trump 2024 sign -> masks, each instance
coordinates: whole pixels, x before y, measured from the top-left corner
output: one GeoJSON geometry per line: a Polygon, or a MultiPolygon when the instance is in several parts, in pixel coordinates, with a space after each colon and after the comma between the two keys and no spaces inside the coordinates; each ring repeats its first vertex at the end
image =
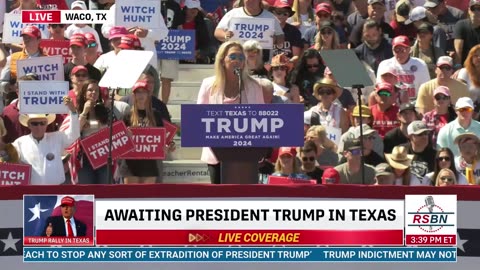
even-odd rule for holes
{"type": "Polygon", "coordinates": [[[234,105],[230,104],[208,105],[204,105],[187,104],[181,106],[181,113],[182,147],[271,147],[294,146],[302,146],[304,142],[303,127],[303,117],[304,107],[300,104],[248,104],[234,105]]]}

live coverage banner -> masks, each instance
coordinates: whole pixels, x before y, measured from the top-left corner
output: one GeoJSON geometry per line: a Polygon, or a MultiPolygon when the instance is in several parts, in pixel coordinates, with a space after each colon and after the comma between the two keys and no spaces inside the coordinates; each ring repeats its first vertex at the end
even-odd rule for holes
{"type": "Polygon", "coordinates": [[[300,104],[253,104],[231,105],[209,105],[183,104],[181,107],[181,123],[182,135],[181,139],[182,147],[264,147],[303,146],[304,141],[303,126],[303,119],[304,107],[300,104]]]}
{"type": "Polygon", "coordinates": [[[27,185],[30,183],[31,175],[31,165],[23,164],[18,164],[2,162],[0,164],[0,186],[19,185],[27,185]]]}
{"type": "MultiPolygon", "coordinates": [[[[107,127],[85,138],[80,141],[82,147],[94,170],[97,169],[107,164],[109,149],[109,128],[107,127]]],[[[112,159],[114,160],[131,151],[135,148],[134,144],[128,133],[125,123],[122,121],[117,121],[113,124],[112,141],[112,159]]]]}
{"type": "Polygon", "coordinates": [[[169,30],[168,36],[156,43],[157,58],[161,59],[184,60],[191,60],[195,59],[195,30],[169,30]]]}

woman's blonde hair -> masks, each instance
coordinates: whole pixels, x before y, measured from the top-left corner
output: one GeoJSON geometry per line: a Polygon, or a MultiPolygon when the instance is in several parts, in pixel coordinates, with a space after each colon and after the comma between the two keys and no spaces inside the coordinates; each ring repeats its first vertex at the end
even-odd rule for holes
{"type": "MultiPolygon", "coordinates": [[[[292,172],[295,173],[299,173],[303,172],[301,170],[300,163],[297,157],[295,156],[291,158],[293,159],[292,167],[292,172]]],[[[282,173],[283,168],[280,161],[280,156],[278,156],[278,157],[275,164],[275,172],[279,172],[282,173]]]]}
{"type": "MultiPolygon", "coordinates": [[[[332,44],[330,44],[331,49],[337,49],[340,47],[339,36],[336,30],[332,28],[329,28],[332,30],[333,36],[332,40],[332,44]]],[[[323,41],[321,37],[321,31],[318,31],[318,32],[315,37],[315,41],[314,48],[317,50],[321,50],[323,45],[323,41]]]]}
{"type": "Polygon", "coordinates": [[[454,172],[451,170],[447,168],[443,168],[445,169],[441,169],[437,175],[436,179],[435,180],[435,186],[439,186],[442,172],[447,172],[451,175],[449,176],[453,176],[453,184],[456,185],[457,183],[457,178],[454,172]]]}
{"type": "MultiPolygon", "coordinates": [[[[145,123],[147,127],[156,127],[157,125],[153,111],[152,103],[151,98],[151,94],[149,93],[145,102],[146,104],[145,108],[146,114],[146,120],[147,122],[145,123]]],[[[140,117],[138,113],[138,107],[137,100],[135,94],[133,96],[134,100],[133,105],[131,109],[130,125],[133,126],[140,126],[141,122],[140,121],[140,117]]]]}
{"type": "MultiPolygon", "coordinates": [[[[214,67],[215,79],[212,85],[211,94],[212,95],[218,91],[223,91],[226,83],[226,76],[224,59],[227,55],[228,51],[232,48],[237,48],[241,50],[241,53],[245,55],[243,47],[241,43],[234,41],[227,41],[220,46],[216,55],[214,67]]],[[[258,83],[254,79],[249,76],[247,68],[243,68],[242,73],[242,79],[244,82],[248,81],[258,83]]]]}
{"type": "Polygon", "coordinates": [[[337,145],[327,137],[327,135],[325,127],[320,125],[315,125],[311,127],[307,130],[306,134],[311,133],[313,133],[318,137],[323,148],[330,150],[334,152],[337,152],[337,145]]]}
{"type": "MultiPolygon", "coordinates": [[[[259,42],[255,40],[247,40],[243,45],[243,49],[245,54],[246,54],[250,51],[254,50],[258,50],[257,56],[255,69],[261,69],[263,66],[264,65],[263,60],[263,49],[259,42]]],[[[246,68],[248,68],[247,65],[246,68]]]]}
{"type": "Polygon", "coordinates": [[[464,64],[465,67],[470,79],[475,87],[480,87],[480,66],[478,69],[474,66],[473,61],[474,56],[480,51],[480,44],[478,44],[471,48],[465,61],[464,64]]]}
{"type": "MultiPolygon", "coordinates": [[[[292,7],[292,11],[294,11],[295,12],[293,16],[291,17],[293,21],[294,22],[299,23],[301,24],[302,22],[301,15],[299,11],[299,0],[294,0],[292,7]]],[[[310,8],[306,9],[308,10],[308,17],[310,22],[314,21],[315,18],[314,9],[310,7],[310,8]]]]}

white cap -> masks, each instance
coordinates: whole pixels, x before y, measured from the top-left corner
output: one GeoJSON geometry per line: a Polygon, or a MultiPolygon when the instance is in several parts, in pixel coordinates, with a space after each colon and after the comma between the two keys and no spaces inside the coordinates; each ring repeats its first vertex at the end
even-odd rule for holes
{"type": "MultiPolygon", "coordinates": [[[[377,133],[376,132],[376,130],[372,129],[369,125],[365,124],[362,124],[362,135],[365,136],[366,136],[377,133]]],[[[360,126],[355,126],[353,130],[353,134],[355,139],[360,139],[361,135],[360,137],[360,126]]]]}
{"type": "Polygon", "coordinates": [[[201,9],[201,5],[199,0],[185,0],[184,5],[186,7],[190,9],[195,9],[193,8],[201,9]]]}
{"type": "Polygon", "coordinates": [[[427,17],[427,10],[425,7],[421,6],[418,6],[414,8],[410,11],[409,17],[410,18],[405,21],[405,24],[409,24],[415,21],[417,21],[423,19],[427,17]]]}
{"type": "Polygon", "coordinates": [[[412,135],[418,135],[424,132],[430,131],[425,122],[418,120],[410,123],[407,128],[407,133],[409,136],[412,135]]]}
{"type": "Polygon", "coordinates": [[[473,100],[471,98],[467,97],[462,97],[458,99],[455,105],[455,109],[457,109],[469,107],[473,109],[474,109],[474,107],[473,100]]]}
{"type": "Polygon", "coordinates": [[[82,10],[87,10],[87,7],[85,2],[84,1],[76,0],[78,1],[74,1],[71,5],[71,10],[74,10],[76,8],[80,8],[82,10]]]}

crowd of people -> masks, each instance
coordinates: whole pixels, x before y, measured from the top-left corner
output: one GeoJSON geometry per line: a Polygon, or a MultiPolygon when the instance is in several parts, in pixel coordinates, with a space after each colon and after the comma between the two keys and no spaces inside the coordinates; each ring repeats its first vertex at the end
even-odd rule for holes
{"type": "MultiPolygon", "coordinates": [[[[65,79],[69,81],[72,89],[63,102],[71,109],[69,115],[19,115],[16,93],[18,80],[36,80],[35,73],[17,78],[15,60],[44,56],[39,44],[41,38],[39,29],[31,25],[22,30],[23,46],[1,45],[0,61],[3,99],[2,161],[31,163],[33,170],[32,184],[59,184],[69,182],[90,184],[106,183],[107,166],[94,170],[81,150],[72,157],[78,166],[78,181],[71,181],[72,171],[57,175],[66,158],[63,149],[79,138],[83,138],[108,125],[107,114],[113,110],[115,120],[122,120],[129,126],[162,126],[162,120],[171,121],[167,108],[172,80],[178,80],[178,60],[153,59],[132,89],[121,89],[111,107],[107,90],[98,86],[98,82],[121,50],[152,50],[152,45],[166,35],[162,29],[196,29],[196,57],[187,63],[214,64],[214,74],[203,81],[198,94],[197,104],[282,103],[304,104],[304,146],[296,148],[287,146],[272,150],[259,163],[259,183],[268,183],[269,175],[300,179],[314,179],[319,183],[440,186],[480,184],[480,121],[480,20],[480,0],[240,0],[236,1],[162,0],[162,11],[165,25],[155,30],[136,27],[128,29],[110,24],[99,26],[73,25],[48,25],[50,39],[69,39],[71,59],[65,66],[65,79]],[[362,63],[372,83],[364,88],[359,98],[355,89],[341,84],[321,56],[325,50],[352,49],[362,63]],[[239,43],[231,26],[232,18],[273,19],[273,49],[264,49],[258,39],[239,43]],[[239,67],[243,84],[238,85],[236,71],[239,67]],[[55,149],[48,145],[57,141],[55,149]],[[338,139],[334,134],[343,134],[338,139]]],[[[162,162],[118,161],[115,175],[126,183],[161,183],[162,162]]],[[[220,183],[220,162],[209,148],[203,148],[201,160],[207,163],[212,183],[220,183]]],[[[114,9],[114,0],[91,0],[70,2],[71,9],[114,9]]],[[[35,0],[19,0],[15,12],[36,7],[35,0]]],[[[174,151],[175,145],[165,145],[167,151],[174,151]]]]}

